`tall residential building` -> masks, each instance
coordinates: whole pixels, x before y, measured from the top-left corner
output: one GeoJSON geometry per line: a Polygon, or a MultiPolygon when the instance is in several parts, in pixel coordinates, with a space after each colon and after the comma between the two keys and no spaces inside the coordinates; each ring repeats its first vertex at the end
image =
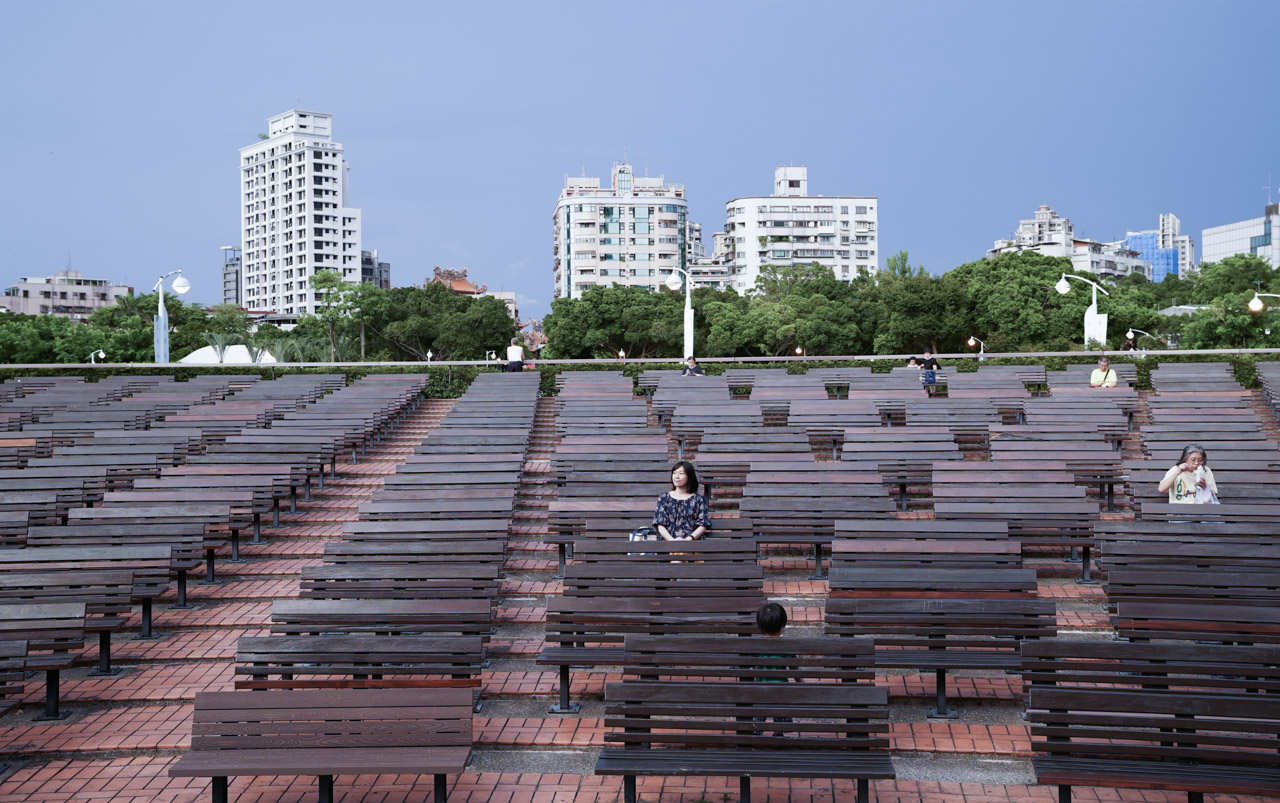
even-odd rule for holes
{"type": "Polygon", "coordinates": [[[987,252],[988,259],[1005,254],[1033,251],[1048,256],[1069,258],[1075,271],[1083,273],[1092,273],[1102,278],[1114,280],[1137,272],[1150,280],[1152,276],[1152,264],[1125,241],[1106,243],[1074,236],[1074,226],[1069,219],[1060,216],[1047,205],[1040,205],[1032,219],[1021,220],[1013,239],[997,240],[987,252]]]}
{"type": "Polygon", "coordinates": [[[361,270],[360,281],[372,284],[384,290],[391,289],[391,263],[379,261],[378,250],[361,250],[361,270]]]}
{"type": "Polygon", "coordinates": [[[1273,239],[1273,229],[1280,229],[1280,204],[1269,204],[1265,208],[1263,217],[1210,228],[1202,229],[1202,261],[1207,262],[1219,262],[1229,256],[1247,253],[1256,255],[1268,261],[1273,268],[1280,268],[1280,230],[1273,239]]]}
{"type": "Polygon", "coordinates": [[[315,312],[319,298],[309,287],[309,278],[318,270],[337,270],[349,281],[361,280],[361,212],[349,206],[348,169],[342,146],[331,138],[331,115],[294,109],[270,118],[266,138],[239,150],[242,211],[242,306],[251,311],[296,315],[315,312]]]}
{"type": "Polygon", "coordinates": [[[630,164],[614,164],[610,187],[604,188],[599,178],[567,178],[553,215],[555,298],[579,298],[586,289],[597,284],[619,284],[654,290],[666,283],[674,268],[686,269],[688,258],[688,216],[683,185],[667,185],[663,178],[635,177],[630,164]]]}
{"type": "Polygon", "coordinates": [[[803,166],[785,166],[776,168],[773,195],[736,198],[726,203],[726,231],[730,236],[726,263],[734,288],[741,292],[752,289],[763,265],[789,266],[816,262],[831,269],[836,278],[850,280],[859,274],[877,271],[878,199],[873,196],[809,196],[807,184],[807,168],[803,166]]]}
{"type": "Polygon", "coordinates": [[[1006,253],[1014,253],[1030,250],[1049,256],[1071,257],[1073,251],[1074,233],[1071,221],[1059,215],[1047,205],[1043,204],[1037,208],[1034,218],[1020,220],[1013,239],[997,240],[986,255],[990,258],[1006,253]]]}
{"type": "Polygon", "coordinates": [[[242,264],[240,248],[233,246],[222,246],[223,261],[222,274],[222,304],[226,305],[241,306],[242,297],[241,292],[241,276],[242,264]]]}
{"type": "Polygon", "coordinates": [[[135,290],[131,286],[119,285],[105,279],[86,279],[80,271],[64,270],[52,276],[44,277],[23,277],[6,289],[0,299],[0,307],[17,314],[40,315],[52,315],[78,320],[87,319],[95,310],[116,304],[120,298],[133,296],[135,290]]]}
{"type": "Polygon", "coordinates": [[[1180,234],[1180,221],[1173,213],[1159,215],[1159,248],[1176,248],[1178,252],[1178,275],[1185,278],[1198,264],[1195,257],[1195,244],[1191,236],[1180,234]]]}

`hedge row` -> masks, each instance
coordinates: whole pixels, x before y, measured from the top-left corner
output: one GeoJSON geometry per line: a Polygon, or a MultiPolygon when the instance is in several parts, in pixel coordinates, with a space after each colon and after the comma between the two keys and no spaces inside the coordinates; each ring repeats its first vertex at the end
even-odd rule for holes
{"type": "MultiPolygon", "coordinates": [[[[372,364],[338,369],[317,367],[244,366],[172,368],[107,365],[100,368],[83,366],[39,368],[0,367],[0,381],[26,376],[83,376],[90,382],[109,375],[171,375],[181,382],[197,375],[221,374],[234,375],[258,374],[268,379],[287,374],[344,374],[349,382],[373,374],[429,374],[428,396],[435,398],[455,398],[461,395],[479,373],[500,371],[501,367],[488,365],[444,366],[388,366],[372,364]]],[[[1131,363],[1137,366],[1137,389],[1150,389],[1150,372],[1161,363],[1226,362],[1232,366],[1236,380],[1245,388],[1259,388],[1256,367],[1258,361],[1276,361],[1280,355],[1160,355],[1148,353],[1144,356],[1125,357],[1111,356],[1113,363],[1131,363]]],[[[870,367],[873,373],[886,373],[904,364],[898,359],[868,360],[782,360],[775,362],[729,363],[703,363],[708,375],[719,375],[730,369],[784,368],[791,374],[803,374],[813,369],[836,367],[870,367]]],[[[543,396],[557,393],[556,378],[564,371],[619,371],[634,380],[647,370],[672,370],[680,363],[668,360],[649,363],[631,362],[620,364],[608,361],[562,365],[540,364],[535,369],[541,374],[540,389],[543,396]]],[[[1097,357],[1087,354],[1081,356],[1037,358],[1031,357],[991,358],[982,363],[972,360],[956,360],[943,362],[961,373],[977,371],[980,365],[1042,365],[1049,371],[1062,370],[1071,364],[1093,364],[1097,357]]]]}

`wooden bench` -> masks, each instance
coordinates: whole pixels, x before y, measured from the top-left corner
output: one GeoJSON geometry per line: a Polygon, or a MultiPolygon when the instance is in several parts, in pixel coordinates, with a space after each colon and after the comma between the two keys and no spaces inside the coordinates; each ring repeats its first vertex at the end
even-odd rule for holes
{"type": "Polygon", "coordinates": [[[1027,717],[1031,723],[1032,749],[1045,754],[1033,759],[1038,783],[1058,785],[1058,801],[1070,803],[1072,785],[1186,791],[1188,803],[1202,803],[1204,793],[1270,796],[1280,795],[1280,754],[1276,750],[1276,733],[1280,728],[1280,701],[1264,695],[1207,694],[1201,691],[1099,689],[1084,687],[1043,687],[1033,684],[1029,695],[1027,717]]]}
{"type": "Polygon", "coordinates": [[[1056,606],[1053,600],[1018,598],[969,598],[907,597],[863,598],[834,596],[827,600],[826,631],[831,634],[875,638],[877,667],[935,672],[936,684],[936,706],[929,715],[936,718],[954,718],[957,712],[947,706],[946,675],[948,669],[1021,671],[1020,645],[1024,640],[1053,638],[1056,634],[1056,606]]]}
{"type": "Polygon", "coordinates": [[[85,604],[85,629],[87,633],[97,633],[99,637],[99,652],[98,663],[92,675],[116,675],[111,665],[111,633],[125,626],[132,606],[134,580],[132,571],[115,569],[85,569],[78,571],[44,572],[31,573],[7,571],[0,575],[0,605],[79,603],[85,604]]]}
{"type": "Polygon", "coordinates": [[[22,693],[24,688],[22,684],[27,653],[27,642],[17,640],[0,641],[0,717],[19,706],[19,701],[11,698],[22,693]]]}
{"type": "Polygon", "coordinates": [[[286,636],[242,637],[237,644],[235,689],[244,690],[344,688],[435,688],[439,687],[480,688],[484,648],[482,639],[477,637],[336,635],[332,636],[286,636]]]}
{"type": "Polygon", "coordinates": [[[1115,625],[1118,636],[1136,641],[1155,639],[1189,640],[1235,644],[1280,644],[1280,610],[1272,604],[1241,605],[1194,602],[1120,602],[1116,607],[1115,625]]]}
{"type": "Polygon", "coordinates": [[[764,600],[760,593],[724,594],[711,597],[655,597],[643,598],[611,597],[553,597],[548,599],[546,618],[546,645],[536,660],[538,664],[558,666],[560,674],[559,704],[550,709],[550,713],[578,713],[579,705],[570,702],[570,667],[575,666],[596,666],[622,663],[624,638],[630,634],[673,636],[694,634],[749,635],[756,633],[755,613],[764,600]]]}
{"type": "Polygon", "coordinates": [[[229,776],[298,775],[318,777],[320,803],[333,803],[333,776],[341,774],[434,775],[434,801],[447,799],[447,774],[460,774],[469,762],[471,747],[471,691],[464,689],[359,689],[355,690],[300,690],[197,693],[190,750],[169,769],[169,777],[212,777],[212,803],[227,803],[229,776]],[[282,733],[288,733],[287,746],[282,746],[282,733]]]}
{"type": "Polygon", "coordinates": [[[71,667],[78,658],[85,636],[85,603],[53,603],[0,605],[0,641],[26,641],[28,653],[23,665],[26,671],[46,671],[46,692],[44,712],[35,719],[39,721],[64,719],[69,714],[60,710],[60,672],[71,667]]]}
{"type": "Polygon", "coordinates": [[[870,779],[894,778],[886,734],[887,690],[866,684],[661,682],[627,681],[605,686],[606,744],[594,768],[597,775],[623,775],[625,803],[636,803],[637,776],[738,776],[741,802],[751,801],[751,777],[847,778],[856,780],[858,803],[867,803],[870,779]]]}
{"type": "Polygon", "coordinates": [[[378,563],[374,564],[328,564],[303,568],[299,598],[308,599],[495,599],[500,589],[493,563],[452,563],[440,565],[378,563]]]}
{"type": "Polygon", "coordinates": [[[488,637],[492,631],[492,609],[490,600],[454,599],[404,600],[329,600],[300,599],[273,601],[271,631],[276,635],[332,634],[443,634],[488,637]]]}
{"type": "Polygon", "coordinates": [[[844,638],[824,636],[775,638],[762,636],[717,637],[659,637],[632,635],[624,640],[623,672],[625,677],[652,680],[769,682],[808,681],[851,683],[874,681],[874,645],[871,639],[844,638]]]}

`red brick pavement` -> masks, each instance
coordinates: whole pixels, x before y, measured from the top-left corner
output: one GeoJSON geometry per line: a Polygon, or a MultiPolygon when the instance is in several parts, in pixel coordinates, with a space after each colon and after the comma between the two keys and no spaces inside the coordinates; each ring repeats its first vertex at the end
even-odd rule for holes
{"type": "MultiPolygon", "coordinates": [[[[167,757],[60,760],[20,768],[0,784],[0,803],[68,803],[111,800],[115,803],[203,803],[210,796],[208,779],[169,778],[166,771],[177,758],[167,757]]],[[[620,800],[621,778],[570,774],[507,773],[467,773],[450,779],[450,801],[457,803],[616,803],[620,800]]],[[[872,781],[872,798],[878,803],[1010,803],[1057,800],[1052,787],[904,781],[872,781]]],[[[335,778],[335,797],[345,803],[417,803],[431,799],[431,776],[364,775],[335,778]]],[[[737,780],[729,778],[656,778],[639,778],[638,793],[649,803],[696,803],[700,801],[736,800],[737,780]]],[[[850,800],[855,790],[852,781],[754,779],[753,802],[827,803],[833,799],[850,800]]],[[[288,803],[315,800],[315,779],[269,776],[258,778],[232,778],[229,790],[237,802],[288,803]]],[[[1079,803],[1130,801],[1134,803],[1172,803],[1186,798],[1181,794],[1077,787],[1073,799],[1079,803]]],[[[1206,794],[1208,803],[1265,803],[1261,798],[1206,794]]]]}

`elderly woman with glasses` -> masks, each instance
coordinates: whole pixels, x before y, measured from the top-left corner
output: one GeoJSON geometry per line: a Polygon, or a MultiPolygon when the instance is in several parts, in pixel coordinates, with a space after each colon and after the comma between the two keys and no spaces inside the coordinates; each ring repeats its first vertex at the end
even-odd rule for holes
{"type": "Polygon", "coordinates": [[[1184,449],[1178,463],[1168,470],[1158,486],[1159,492],[1168,492],[1168,502],[1173,503],[1202,503],[1210,499],[1216,500],[1218,491],[1212,471],[1207,465],[1207,454],[1204,448],[1198,444],[1189,444],[1184,449]]]}

